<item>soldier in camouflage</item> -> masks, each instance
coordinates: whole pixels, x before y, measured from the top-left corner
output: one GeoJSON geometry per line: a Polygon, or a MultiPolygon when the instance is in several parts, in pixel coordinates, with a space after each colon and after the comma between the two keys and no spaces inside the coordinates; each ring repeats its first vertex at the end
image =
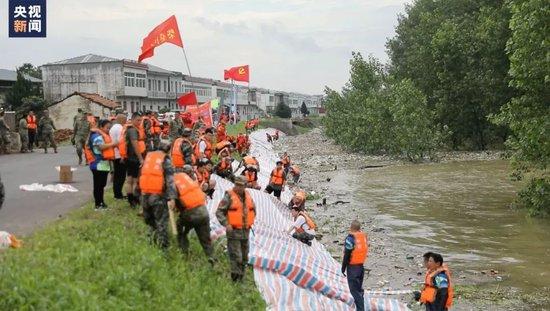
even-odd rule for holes
{"type": "Polygon", "coordinates": [[[177,113],[176,111],[174,119],[169,122],[169,137],[171,142],[173,142],[182,135],[182,131],[184,127],[183,124],[182,120],[178,111],[177,113]]]}
{"type": "Polygon", "coordinates": [[[49,116],[49,111],[45,110],[44,115],[40,120],[38,125],[43,144],[43,148],[47,154],[48,142],[52,145],[55,153],[57,153],[57,148],[54,137],[54,131],[56,128],[52,120],[49,116]]]}
{"type": "MultiPolygon", "coordinates": [[[[208,258],[208,261],[213,265],[215,261],[213,257],[213,249],[210,237],[210,220],[207,208],[206,207],[206,200],[204,196],[204,201],[203,205],[194,208],[188,209],[180,199],[176,200],[176,205],[180,213],[177,223],[178,239],[179,244],[184,254],[188,254],[189,242],[187,236],[192,229],[194,229],[205,254],[208,258]]],[[[183,173],[194,179],[194,172],[192,166],[188,165],[184,165],[183,173]]]]}
{"type": "Polygon", "coordinates": [[[151,119],[152,117],[152,113],[151,111],[147,111],[145,116],[143,119],[143,126],[145,131],[146,137],[146,151],[150,151],[154,150],[153,142],[152,123],[151,119]]]}
{"type": "MultiPolygon", "coordinates": [[[[226,227],[227,245],[231,268],[231,277],[234,282],[240,281],[244,278],[246,266],[248,262],[249,240],[249,234],[252,223],[248,223],[251,211],[246,207],[247,198],[251,201],[250,195],[245,191],[246,180],[243,176],[239,176],[235,178],[235,185],[233,189],[225,192],[224,196],[220,203],[216,212],[216,216],[220,223],[226,227]],[[233,212],[238,210],[237,205],[242,205],[242,217],[236,216],[241,219],[241,226],[230,223],[229,214],[230,210],[233,212]],[[240,202],[232,202],[235,195],[240,202]]],[[[254,213],[252,219],[255,217],[255,208],[253,202],[251,208],[254,213]]]]}
{"type": "Polygon", "coordinates": [[[9,128],[5,122],[4,117],[4,112],[3,108],[0,107],[0,153],[9,154],[9,153],[11,142],[9,135],[10,128],[9,128]]]}
{"type": "Polygon", "coordinates": [[[167,251],[169,244],[168,232],[169,214],[168,208],[175,209],[175,201],[177,194],[173,178],[174,172],[171,160],[167,154],[170,149],[170,143],[164,140],[160,142],[159,151],[153,151],[148,153],[144,161],[141,171],[141,175],[139,180],[139,184],[141,191],[141,205],[143,209],[143,215],[145,222],[150,228],[150,236],[153,242],[158,245],[165,251],[167,251]],[[162,170],[163,178],[162,193],[148,193],[145,183],[152,179],[151,176],[158,176],[158,173],[153,172],[156,170],[162,170]],[[165,156],[160,166],[156,163],[152,163],[156,157],[161,154],[165,156]]]}
{"type": "Polygon", "coordinates": [[[78,118],[75,119],[73,133],[73,137],[71,141],[76,148],[77,155],[79,160],[79,165],[81,165],[83,160],[82,156],[84,147],[86,143],[88,137],[90,133],[91,125],[88,119],[87,112],[83,111],[84,110],[79,109],[79,113],[78,118]]]}
{"type": "Polygon", "coordinates": [[[28,125],[26,119],[26,117],[24,117],[20,119],[18,129],[20,137],[21,143],[21,153],[25,153],[28,152],[28,144],[29,146],[28,139],[28,125]]]}

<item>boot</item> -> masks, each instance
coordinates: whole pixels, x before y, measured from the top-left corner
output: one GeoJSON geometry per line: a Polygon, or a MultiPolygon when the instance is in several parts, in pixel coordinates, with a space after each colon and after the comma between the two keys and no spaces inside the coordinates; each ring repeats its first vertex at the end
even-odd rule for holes
{"type": "Polygon", "coordinates": [[[54,153],[58,153],[57,149],[58,148],[54,147],[54,153]]]}

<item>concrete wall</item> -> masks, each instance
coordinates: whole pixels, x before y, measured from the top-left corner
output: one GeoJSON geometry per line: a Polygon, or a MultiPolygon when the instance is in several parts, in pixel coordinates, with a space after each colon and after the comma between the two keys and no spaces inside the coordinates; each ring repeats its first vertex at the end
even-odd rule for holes
{"type": "Polygon", "coordinates": [[[48,108],[51,117],[57,129],[73,129],[73,120],[75,115],[77,115],[77,109],[80,108],[90,111],[96,116],[101,119],[109,117],[110,109],[90,101],[80,96],[76,95],[68,98],[48,108]]]}

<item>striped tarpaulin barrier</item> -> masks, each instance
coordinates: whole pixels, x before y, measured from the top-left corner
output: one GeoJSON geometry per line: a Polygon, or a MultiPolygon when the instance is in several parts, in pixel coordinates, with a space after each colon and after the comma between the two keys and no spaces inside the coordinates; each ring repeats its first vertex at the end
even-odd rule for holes
{"type": "MultiPolygon", "coordinates": [[[[255,224],[250,238],[249,263],[254,266],[254,280],[267,305],[269,310],[351,310],[355,308],[345,277],[340,273],[340,263],[336,262],[322,244],[315,240],[308,246],[290,236],[287,231],[292,225],[291,215],[286,205],[264,192],[248,189],[257,208],[255,224]]],[[[261,167],[258,177],[258,183],[264,188],[268,184],[270,173],[279,157],[272,151],[272,145],[265,140],[265,129],[251,133],[251,154],[257,158],[261,167]]],[[[216,220],[215,211],[225,191],[233,187],[232,183],[213,174],[217,184],[213,197],[208,203],[208,208],[211,219],[211,238],[216,239],[225,235],[225,228],[216,220]]],[[[408,310],[406,306],[395,299],[378,298],[365,296],[365,310],[391,310],[401,311],[408,310]]],[[[289,202],[293,193],[286,187],[281,196],[282,202],[289,202]]]]}

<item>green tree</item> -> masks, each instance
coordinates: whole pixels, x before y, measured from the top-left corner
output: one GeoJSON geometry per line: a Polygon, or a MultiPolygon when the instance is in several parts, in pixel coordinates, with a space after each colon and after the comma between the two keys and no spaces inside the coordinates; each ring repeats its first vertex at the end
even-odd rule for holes
{"type": "Polygon", "coordinates": [[[511,84],[518,92],[517,96],[510,100],[493,119],[498,124],[509,126],[512,133],[507,140],[508,147],[513,151],[512,164],[515,170],[513,176],[519,179],[524,178],[527,173],[530,178],[526,186],[519,194],[520,201],[535,215],[550,215],[550,179],[548,171],[550,160],[550,82],[548,72],[550,65],[550,40],[548,36],[550,32],[550,9],[547,2],[542,0],[513,0],[508,3],[513,14],[509,24],[513,34],[508,42],[507,49],[510,59],[510,70],[511,84]]]}
{"type": "Polygon", "coordinates": [[[42,97],[33,95],[33,96],[26,97],[22,99],[22,104],[17,108],[16,112],[17,120],[27,115],[29,111],[33,110],[37,117],[41,117],[43,112],[48,106],[48,104],[42,97]]]}
{"type": "Polygon", "coordinates": [[[488,121],[487,116],[498,111],[502,105],[509,101],[513,94],[507,74],[509,67],[509,62],[505,52],[505,46],[510,34],[508,23],[511,14],[503,1],[483,0],[418,0],[406,8],[406,14],[399,17],[396,36],[388,41],[387,46],[391,61],[390,72],[398,79],[409,78],[427,97],[428,107],[436,113],[437,120],[442,126],[447,125],[452,132],[449,143],[455,149],[486,149],[491,143],[498,144],[503,142],[507,134],[507,130],[488,121]]]}
{"type": "Polygon", "coordinates": [[[411,80],[396,81],[386,75],[383,65],[376,59],[372,57],[364,59],[360,53],[352,53],[350,79],[343,89],[341,94],[328,88],[325,89],[326,97],[325,103],[327,114],[324,119],[326,134],[350,149],[376,154],[389,154],[402,155],[412,161],[417,161],[427,156],[440,145],[441,136],[435,127],[434,114],[428,109],[425,95],[412,84],[411,80]]]}
{"type": "Polygon", "coordinates": [[[40,96],[39,88],[30,81],[26,79],[22,70],[19,67],[17,70],[17,79],[12,88],[7,92],[6,96],[6,100],[13,110],[19,110],[19,108],[22,104],[22,99],[26,97],[35,96],[40,96]]]}
{"type": "Polygon", "coordinates": [[[302,115],[305,118],[308,114],[309,116],[309,110],[308,110],[306,105],[304,101],[301,106],[300,111],[302,115]]]}
{"type": "Polygon", "coordinates": [[[283,102],[280,102],[276,107],[274,113],[277,116],[281,118],[291,118],[292,116],[292,112],[290,107],[283,102]]]}
{"type": "Polygon", "coordinates": [[[36,67],[30,63],[25,63],[20,67],[19,66],[18,70],[27,75],[38,79],[42,79],[42,73],[40,68],[38,67],[36,67]]]}

